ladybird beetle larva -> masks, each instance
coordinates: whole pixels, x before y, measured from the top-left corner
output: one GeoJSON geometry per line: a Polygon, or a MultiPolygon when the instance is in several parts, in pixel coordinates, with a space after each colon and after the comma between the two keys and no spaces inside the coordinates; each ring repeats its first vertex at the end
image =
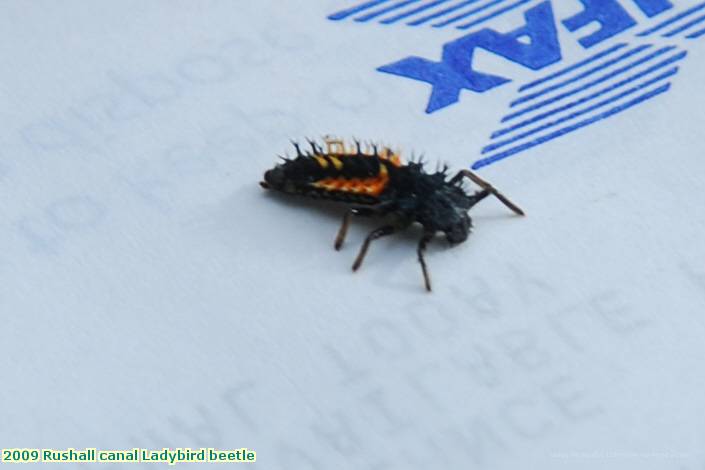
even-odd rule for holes
{"type": "Polygon", "coordinates": [[[364,241],[352,266],[353,272],[360,268],[372,240],[406,229],[415,221],[423,226],[423,235],[417,246],[418,261],[421,265],[426,289],[431,292],[430,279],[424,257],[425,248],[438,232],[442,232],[451,244],[463,243],[471,232],[472,222],[467,211],[491,193],[518,215],[524,215],[523,211],[488,183],[469,170],[461,170],[448,180],[447,167],[434,173],[426,173],[421,162],[403,163],[398,152],[371,144],[363,150],[358,140],[349,145],[341,140],[325,138],[325,148],[310,140],[310,150],[302,151],[298,143],[293,143],[297,155],[294,159],[283,158],[284,162],[267,171],[261,183],[261,187],[287,193],[343,202],[349,204],[333,245],[337,251],[343,244],[352,216],[386,216],[388,223],[370,232],[364,241]],[[465,176],[479,186],[480,190],[469,195],[462,186],[465,176]]]}

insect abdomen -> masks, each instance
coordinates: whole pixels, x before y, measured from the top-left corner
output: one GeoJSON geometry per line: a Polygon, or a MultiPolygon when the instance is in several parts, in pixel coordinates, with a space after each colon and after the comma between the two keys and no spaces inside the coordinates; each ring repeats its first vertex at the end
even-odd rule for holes
{"type": "Polygon", "coordinates": [[[296,147],[298,155],[295,159],[289,160],[264,174],[266,184],[273,189],[313,197],[350,202],[375,204],[387,188],[390,180],[390,171],[401,165],[397,155],[386,149],[381,154],[376,152],[368,154],[360,151],[358,146],[354,149],[346,150],[341,141],[327,141],[328,153],[312,143],[313,153],[303,153],[296,147]]]}

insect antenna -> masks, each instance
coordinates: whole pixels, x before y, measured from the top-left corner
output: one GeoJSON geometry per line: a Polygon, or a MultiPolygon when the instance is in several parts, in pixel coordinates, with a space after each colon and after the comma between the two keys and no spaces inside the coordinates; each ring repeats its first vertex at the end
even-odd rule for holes
{"type": "Polygon", "coordinates": [[[524,211],[506,197],[490,184],[469,170],[465,169],[458,174],[461,178],[464,176],[468,178],[479,186],[488,191],[496,197],[509,208],[518,215],[525,215],[524,211]]]}

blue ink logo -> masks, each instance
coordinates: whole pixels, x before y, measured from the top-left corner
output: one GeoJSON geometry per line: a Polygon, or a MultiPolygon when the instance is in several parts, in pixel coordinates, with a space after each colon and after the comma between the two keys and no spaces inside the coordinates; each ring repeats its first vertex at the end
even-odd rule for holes
{"type": "Polygon", "coordinates": [[[685,9],[668,0],[561,0],[575,2],[582,11],[566,18],[556,18],[554,6],[556,2],[548,0],[371,0],[329,15],[328,19],[335,21],[350,19],[360,23],[375,21],[383,25],[402,24],[412,27],[453,28],[470,32],[441,45],[440,59],[410,56],[377,68],[380,72],[421,82],[432,88],[425,112],[434,113],[461,101],[461,92],[485,93],[512,82],[512,78],[495,74],[490,70],[477,70],[474,64],[475,50],[480,49],[536,72],[563,62],[563,67],[518,87],[518,98],[510,102],[510,112],[501,119],[501,127],[490,135],[491,142],[482,149],[484,157],[472,165],[477,169],[547,142],[630,109],[668,91],[671,85],[670,80],[679,70],[677,64],[688,55],[681,47],[670,44],[657,44],[667,38],[696,39],[704,35],[705,1],[685,9]],[[577,43],[585,50],[601,45],[603,49],[578,61],[564,59],[558,33],[559,27],[575,33],[577,43]],[[494,19],[512,12],[523,13],[523,22],[510,32],[500,32],[484,25],[494,19]],[[632,41],[602,45],[636,28],[632,41]],[[624,6],[628,2],[632,4],[632,14],[624,6]],[[585,28],[591,32],[580,35],[585,28]]]}

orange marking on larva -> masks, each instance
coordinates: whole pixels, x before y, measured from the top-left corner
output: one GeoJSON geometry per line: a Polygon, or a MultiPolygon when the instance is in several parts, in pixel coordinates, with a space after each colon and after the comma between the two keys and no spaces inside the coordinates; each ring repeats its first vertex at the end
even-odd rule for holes
{"type": "Polygon", "coordinates": [[[388,179],[388,170],[385,164],[381,163],[380,162],[378,174],[380,178],[385,180],[388,179]]]}
{"type": "Polygon", "coordinates": [[[346,184],[341,189],[345,192],[358,193],[361,182],[360,180],[355,178],[355,179],[346,180],[346,184]]]}
{"type": "Polygon", "coordinates": [[[380,167],[379,172],[377,177],[370,178],[363,180],[363,190],[367,193],[371,195],[378,196],[383,192],[387,185],[389,181],[389,177],[388,170],[385,164],[380,163],[380,167]]]}
{"type": "Polygon", "coordinates": [[[342,178],[327,178],[311,183],[312,186],[321,189],[332,191],[346,191],[346,188],[349,183],[349,180],[342,178]]]}
{"type": "Polygon", "coordinates": [[[321,156],[314,156],[314,157],[318,163],[322,168],[327,168],[329,165],[328,161],[323,157],[321,156]]]}
{"type": "Polygon", "coordinates": [[[344,191],[346,190],[350,183],[350,181],[346,179],[341,177],[342,178],[333,178],[334,184],[336,189],[344,191]]]}
{"type": "Polygon", "coordinates": [[[343,164],[341,160],[335,156],[329,155],[328,158],[333,164],[336,169],[336,170],[340,171],[343,167],[343,164]]]}
{"type": "Polygon", "coordinates": [[[330,183],[328,179],[323,179],[325,180],[322,180],[311,183],[311,186],[317,188],[322,189],[326,189],[326,190],[330,188],[330,183]]]}
{"type": "Polygon", "coordinates": [[[327,187],[331,189],[338,189],[344,185],[345,184],[343,180],[339,178],[328,178],[324,180],[326,184],[327,187]]]}
{"type": "Polygon", "coordinates": [[[369,182],[365,187],[365,191],[369,194],[376,196],[382,193],[386,185],[386,180],[376,179],[369,182]]]}
{"type": "Polygon", "coordinates": [[[385,163],[380,162],[378,173],[376,176],[363,179],[355,178],[349,179],[341,177],[330,177],[311,183],[311,186],[333,192],[354,193],[354,194],[363,193],[374,196],[378,196],[384,191],[389,181],[389,172],[385,163]]]}

